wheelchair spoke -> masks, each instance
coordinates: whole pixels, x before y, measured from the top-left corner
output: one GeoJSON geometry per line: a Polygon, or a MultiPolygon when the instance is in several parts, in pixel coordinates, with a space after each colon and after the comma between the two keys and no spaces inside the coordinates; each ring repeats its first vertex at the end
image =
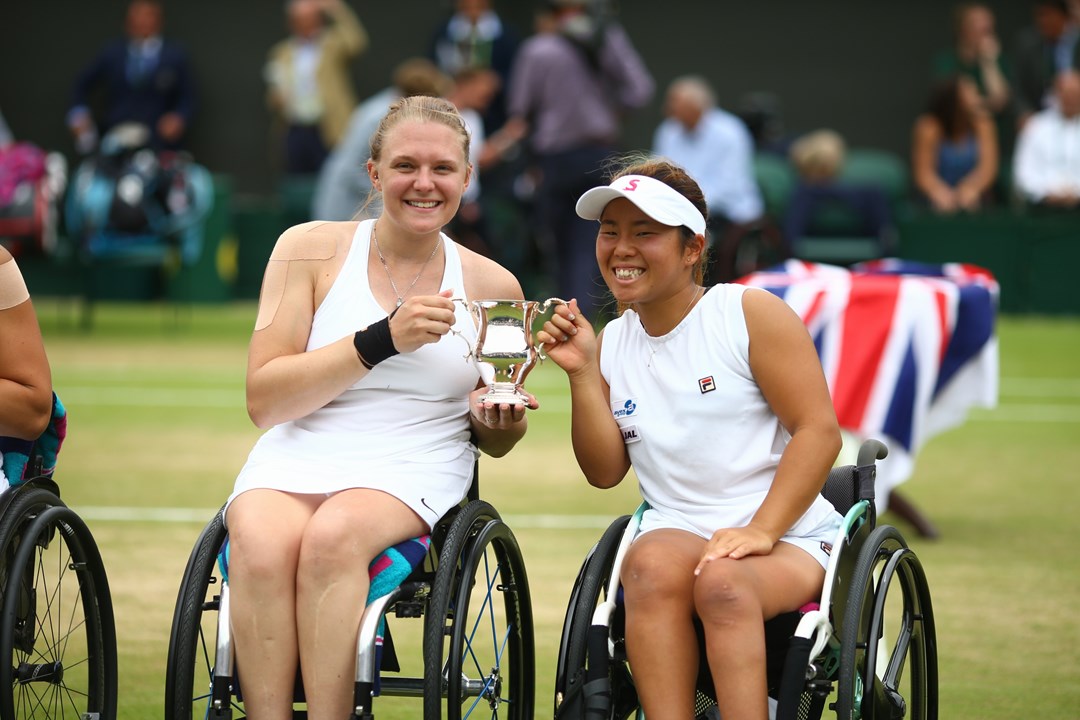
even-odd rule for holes
{"type": "Polygon", "coordinates": [[[5,585],[13,589],[6,603],[12,625],[1,634],[5,642],[3,662],[11,684],[3,687],[0,715],[15,720],[110,717],[115,709],[115,640],[111,600],[96,546],[83,521],[44,488],[27,488],[15,501],[21,512],[12,512],[26,522],[17,535],[6,534],[5,585]]]}
{"type": "Polygon", "coordinates": [[[497,566],[493,577],[490,570],[487,551],[484,553],[483,560],[486,587],[481,606],[478,610],[475,621],[466,639],[464,653],[471,658],[479,676],[483,676],[484,671],[479,660],[476,655],[474,644],[475,639],[486,612],[490,620],[493,640],[496,637],[494,603],[492,596],[492,589],[496,584],[500,569],[497,566]]]}

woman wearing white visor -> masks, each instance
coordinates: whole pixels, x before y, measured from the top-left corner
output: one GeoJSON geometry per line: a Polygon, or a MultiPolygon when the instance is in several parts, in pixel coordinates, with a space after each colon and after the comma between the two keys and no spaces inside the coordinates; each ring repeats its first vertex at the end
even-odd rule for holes
{"type": "Polygon", "coordinates": [[[699,657],[693,622],[695,615],[704,627],[708,658],[722,718],[767,718],[764,620],[817,599],[840,516],[819,493],[841,446],[839,429],[817,353],[801,320],[782,300],[765,291],[732,284],[701,287],[707,209],[699,186],[680,168],[660,159],[623,166],[609,185],[588,190],[576,204],[579,216],[600,221],[595,257],[621,312],[598,337],[574,304],[559,308],[539,336],[551,358],[568,373],[572,397],[572,438],[577,460],[590,484],[605,489],[620,483],[632,465],[649,508],[621,571],[626,604],[627,651],[642,706],[650,720],[691,718],[699,657]]]}

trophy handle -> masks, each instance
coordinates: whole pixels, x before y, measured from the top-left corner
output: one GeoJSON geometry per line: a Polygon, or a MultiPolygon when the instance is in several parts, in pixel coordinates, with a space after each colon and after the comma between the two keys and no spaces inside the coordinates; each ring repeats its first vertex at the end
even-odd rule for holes
{"type": "MultiPolygon", "coordinates": [[[[568,302],[558,297],[551,297],[544,301],[540,305],[540,309],[538,314],[542,315],[546,313],[551,306],[551,305],[556,304],[568,305],[568,302]]],[[[541,362],[546,361],[548,358],[544,352],[544,345],[540,343],[537,352],[538,356],[541,362]]]]}
{"type": "MultiPolygon", "coordinates": [[[[473,318],[474,324],[479,325],[480,316],[480,309],[478,304],[474,302],[470,303],[466,298],[452,297],[450,302],[459,303],[469,310],[471,317],[473,318]]],[[[465,343],[468,349],[463,358],[466,362],[476,359],[476,346],[468,340],[462,332],[451,326],[450,333],[459,338],[465,343]]]]}

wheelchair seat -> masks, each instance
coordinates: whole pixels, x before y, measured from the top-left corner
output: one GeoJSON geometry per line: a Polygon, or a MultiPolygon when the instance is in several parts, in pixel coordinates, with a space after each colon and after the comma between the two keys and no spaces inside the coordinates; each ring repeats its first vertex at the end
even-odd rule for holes
{"type": "MultiPolygon", "coordinates": [[[[379,555],[369,568],[372,584],[358,630],[353,710],[349,717],[358,720],[374,718],[374,697],[421,698],[423,720],[455,720],[486,717],[532,720],[535,691],[532,607],[524,565],[516,539],[495,508],[478,498],[475,479],[470,495],[432,528],[430,535],[404,542],[379,555]],[[422,642],[420,662],[397,649],[390,629],[422,642]],[[419,633],[404,620],[408,618],[423,619],[419,633]]],[[[227,564],[218,561],[228,536],[219,511],[197,539],[179,589],[170,640],[166,684],[166,714],[171,720],[243,716],[242,669],[235,666],[229,620],[227,564]]],[[[302,681],[298,673],[294,695],[294,718],[306,717],[302,681]]]]}
{"type": "MultiPolygon", "coordinates": [[[[765,623],[768,689],[777,719],[817,720],[827,704],[841,719],[903,717],[925,720],[937,717],[937,667],[936,636],[928,586],[922,566],[895,527],[877,526],[874,499],[875,462],[888,452],[882,443],[870,439],[861,447],[856,465],[833,468],[821,493],[845,516],[832,549],[819,602],[769,620],[765,623]]],[[[626,653],[619,579],[622,559],[635,535],[644,505],[632,516],[623,516],[611,524],[583,562],[566,611],[556,670],[554,706],[556,719],[625,720],[641,711],[626,653]]],[[[705,718],[715,711],[715,692],[703,651],[695,698],[695,717],[705,718]]],[[[705,638],[698,626],[701,649],[705,638]]]]}
{"type": "Polygon", "coordinates": [[[0,492],[0,678],[0,716],[6,720],[78,718],[114,720],[117,710],[117,648],[112,602],[104,566],[92,534],[80,517],[61,500],[59,488],[53,477],[57,455],[66,433],[66,412],[54,394],[53,416],[45,433],[33,442],[0,437],[6,489],[0,492]]]}

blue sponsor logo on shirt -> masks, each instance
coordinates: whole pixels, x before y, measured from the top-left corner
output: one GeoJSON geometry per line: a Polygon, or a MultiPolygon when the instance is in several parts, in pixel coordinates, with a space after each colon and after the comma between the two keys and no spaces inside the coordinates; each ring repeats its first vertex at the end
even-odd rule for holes
{"type": "Polygon", "coordinates": [[[633,399],[628,399],[620,407],[617,403],[613,403],[613,415],[615,419],[625,418],[633,415],[637,408],[637,406],[633,399]]]}

